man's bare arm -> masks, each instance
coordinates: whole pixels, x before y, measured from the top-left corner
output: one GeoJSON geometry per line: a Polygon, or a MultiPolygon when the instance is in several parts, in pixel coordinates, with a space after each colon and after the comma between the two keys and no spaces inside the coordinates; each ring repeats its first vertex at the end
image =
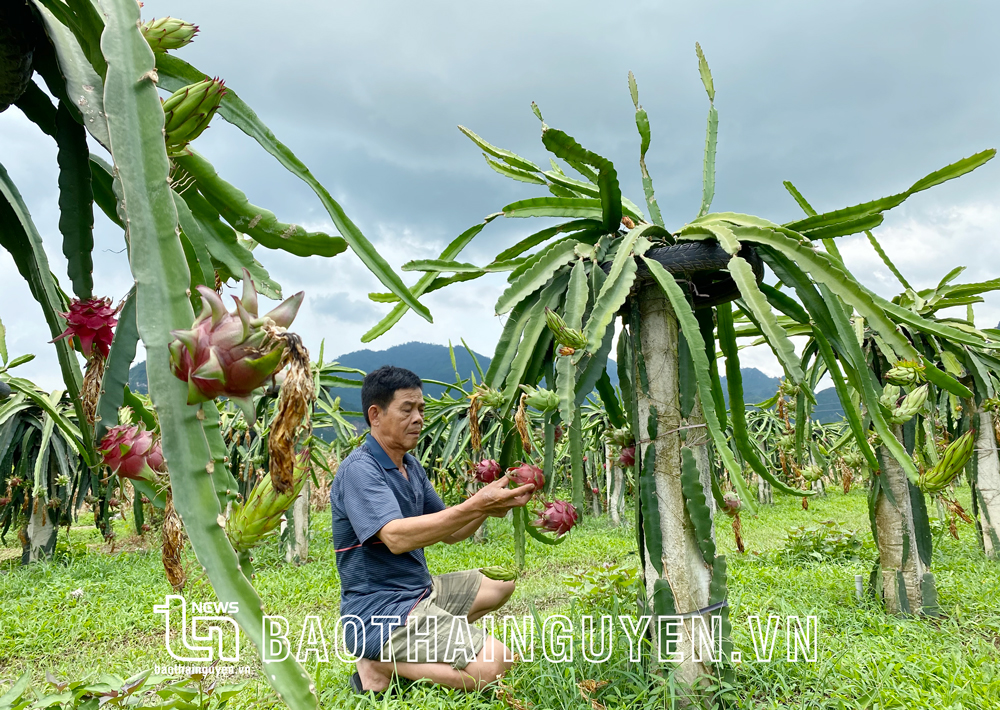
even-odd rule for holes
{"type": "MultiPolygon", "coordinates": [[[[505,476],[479,490],[476,494],[459,504],[435,513],[392,520],[380,529],[377,536],[393,554],[401,554],[454,538],[456,534],[474,523],[480,523],[488,516],[502,516],[510,509],[527,503],[534,489],[532,485],[522,486],[512,490],[507,488],[510,479],[505,476]]],[[[474,527],[465,537],[475,531],[474,527]]]]}
{"type": "Polygon", "coordinates": [[[446,544],[454,544],[468,538],[474,534],[489,516],[483,513],[481,516],[467,525],[457,531],[450,536],[443,539],[446,544]]]}

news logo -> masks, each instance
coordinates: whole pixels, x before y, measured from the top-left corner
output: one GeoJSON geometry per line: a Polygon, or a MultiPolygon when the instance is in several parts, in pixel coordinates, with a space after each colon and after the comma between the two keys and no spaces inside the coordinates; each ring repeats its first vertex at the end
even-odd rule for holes
{"type": "Polygon", "coordinates": [[[165,616],[165,629],[164,636],[166,649],[172,658],[187,663],[238,662],[240,645],[239,628],[235,620],[229,616],[239,612],[238,602],[192,602],[190,620],[188,616],[188,606],[183,595],[166,595],[164,604],[153,606],[153,612],[165,616]]]}

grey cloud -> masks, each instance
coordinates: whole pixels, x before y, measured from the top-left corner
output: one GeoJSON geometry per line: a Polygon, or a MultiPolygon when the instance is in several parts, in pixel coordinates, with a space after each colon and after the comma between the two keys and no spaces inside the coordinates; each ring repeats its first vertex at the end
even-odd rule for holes
{"type": "Polygon", "coordinates": [[[353,324],[362,324],[371,322],[378,317],[378,310],[372,303],[353,299],[346,291],[327,294],[322,294],[312,297],[312,310],[322,317],[341,322],[353,324]]]}
{"type": "MultiPolygon", "coordinates": [[[[714,72],[720,123],[715,209],[748,212],[787,222],[800,212],[780,183],[791,179],[818,209],[832,209],[897,191],[938,167],[997,143],[996,115],[1000,114],[1000,46],[993,40],[1000,9],[994,2],[768,2],[534,2],[476,3],[377,1],[364,3],[274,2],[146,0],[144,17],[175,15],[200,24],[203,33],[178,54],[205,72],[224,77],[328,188],[395,269],[408,259],[434,256],[458,233],[515,199],[540,194],[536,188],[506,180],[487,169],[479,150],[455,129],[462,123],[494,143],[543,164],[549,162],[528,104],[537,100],[547,121],[616,162],[624,194],[643,205],[637,162],[639,145],[625,77],[633,69],[654,132],[647,161],[668,226],[679,226],[696,214],[700,198],[707,99],[698,79],[693,44],[700,40],[714,72]]],[[[384,290],[353,254],[306,261],[260,248],[256,254],[290,294],[305,288],[308,297],[296,325],[313,349],[325,335],[331,352],[357,349],[359,336],[390,308],[364,300],[368,290],[384,290]],[[323,294],[349,293],[353,322],[333,321],[321,309],[323,294]]],[[[990,164],[971,175],[913,198],[877,232],[918,281],[935,281],[946,271],[941,260],[919,257],[952,233],[941,226],[931,235],[894,228],[903,221],[929,225],[948,208],[964,209],[983,239],[961,242],[973,252],[945,254],[991,276],[1000,271],[1000,258],[982,246],[995,222],[979,208],[994,200],[1000,183],[1000,163],[990,164]]],[[[197,145],[221,173],[287,222],[330,224],[313,192],[238,130],[217,119],[197,145]]],[[[490,353],[501,325],[491,308],[505,281],[500,274],[424,298],[436,318],[433,326],[410,313],[373,348],[416,339],[443,342],[464,335],[478,352],[490,353]]],[[[65,279],[55,215],[54,145],[12,109],[0,116],[0,159],[15,178],[39,223],[55,271],[65,279]]],[[[25,375],[59,381],[38,311],[7,305],[1,314],[8,328],[25,335],[24,347],[39,354],[38,367],[25,375]]],[[[119,233],[104,225],[99,233],[94,276],[109,295],[121,296],[131,283],[119,233]]],[[[480,263],[541,225],[528,220],[498,220],[489,225],[460,258],[480,263]]],[[[887,270],[867,255],[862,236],[852,268],[876,290],[894,288],[877,277],[887,270]]],[[[3,302],[21,304],[28,292],[11,283],[19,277],[1,261],[3,302]]]]}

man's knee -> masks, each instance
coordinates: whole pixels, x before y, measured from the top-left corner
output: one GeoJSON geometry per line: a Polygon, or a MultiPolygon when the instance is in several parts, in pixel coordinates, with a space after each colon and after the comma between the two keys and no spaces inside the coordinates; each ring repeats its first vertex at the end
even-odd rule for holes
{"type": "Polygon", "coordinates": [[[508,671],[514,663],[506,658],[511,654],[506,647],[498,640],[491,636],[487,636],[482,649],[477,656],[474,662],[470,663],[466,671],[479,677],[482,683],[492,682],[501,677],[508,671]]]}
{"type": "Polygon", "coordinates": [[[508,601],[515,591],[515,581],[499,581],[498,598],[495,609],[498,609],[508,601]]]}

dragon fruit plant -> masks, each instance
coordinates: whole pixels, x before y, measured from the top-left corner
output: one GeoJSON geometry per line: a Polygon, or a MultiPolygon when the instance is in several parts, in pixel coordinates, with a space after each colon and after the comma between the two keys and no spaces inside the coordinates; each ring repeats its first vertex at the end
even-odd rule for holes
{"type": "MultiPolygon", "coordinates": [[[[713,77],[701,46],[696,46],[698,72],[708,100],[700,208],[686,221],[660,211],[645,158],[651,143],[651,120],[641,104],[635,76],[627,76],[639,140],[639,166],[645,206],[623,196],[617,166],[567,133],[547,124],[538,105],[531,104],[550,163],[541,164],[490,143],[464,126],[460,128],[499,175],[538,186],[540,194],[503,205],[466,234],[477,235],[491,220],[536,217],[555,219],[477,268],[449,253],[405,264],[403,270],[424,271],[427,283],[452,284],[503,271],[510,274],[493,312],[508,318],[483,383],[505,397],[501,412],[515,408],[523,387],[553,380],[562,424],[569,426],[574,505],[584,505],[578,423],[584,399],[596,389],[615,429],[627,429],[630,441],[616,442],[620,448],[633,444],[640,526],[640,564],[647,600],[660,599],[679,614],[697,614],[702,607],[726,600],[726,562],[715,550],[712,513],[705,497],[721,490],[720,480],[706,487],[699,472],[702,448],[710,443],[722,461],[723,476],[751,515],[756,511],[741,462],[783,494],[810,494],[784,484],[761,459],[747,428],[740,372],[738,337],[768,343],[804,402],[815,404],[807,373],[827,369],[850,419],[851,435],[877,469],[863,422],[844,381],[845,375],[858,385],[871,424],[892,447],[891,453],[904,466],[914,467],[878,408],[878,394],[859,373],[868,373],[867,357],[850,334],[853,322],[869,325],[893,358],[923,365],[925,378],[956,395],[968,390],[907,339],[906,331],[932,332],[958,343],[969,342],[968,334],[945,322],[934,323],[871,292],[845,268],[834,238],[868,233],[909,196],[975,170],[996,155],[988,149],[931,173],[903,191],[879,199],[825,212],[812,209],[790,182],[785,187],[808,215],[784,224],[736,211],[713,212],[719,118],[713,77]],[[725,358],[732,436],[727,430],[717,344],[725,358]],[[800,354],[791,340],[803,330],[817,333],[818,347],[800,354]],[[622,406],[606,369],[615,342],[622,406]],[[776,281],[765,283],[767,264],[776,281]],[[732,301],[740,298],[740,311],[734,316],[732,301]],[[733,325],[745,308],[748,320],[733,325]]],[[[713,668],[689,655],[672,670],[675,681],[699,694],[706,674],[731,683],[734,677],[725,664],[713,668]]],[[[652,654],[660,653],[660,636],[654,637],[652,654]]],[[[721,633],[729,637],[728,619],[721,633]]]]}
{"type": "MultiPolygon", "coordinates": [[[[52,271],[28,208],[6,171],[0,166],[0,197],[9,216],[0,238],[40,305],[56,349],[68,399],[77,417],[84,465],[96,469],[106,458],[129,476],[140,455],[156,463],[155,443],[147,449],[147,434],[119,430],[118,410],[128,402],[152,432],[158,424],[163,458],[169,462],[170,499],[218,598],[240,603],[236,620],[259,649],[262,641],[262,605],[248,578],[248,559],[234,550],[218,520],[232,507],[231,492],[240,489],[227,466],[214,397],[224,395],[243,400],[277,369],[287,365],[292,386],[279,402],[281,428],[270,430],[285,463],[276,466],[273,441],[269,443],[274,490],[284,496],[294,481],[290,462],[311,404],[312,382],[302,341],[283,330],[291,321],[299,296],[262,318],[242,299],[234,315],[223,308],[215,290],[243,279],[269,298],[281,300],[281,288],[257,259],[265,250],[281,250],[302,257],[331,257],[351,248],[400,303],[376,329],[383,333],[409,309],[431,321],[429,310],[416,299],[426,288],[408,289],[321,183],[230,86],[174,55],[198,34],[195,25],[172,17],[143,23],[136,0],[73,3],[19,2],[0,4],[0,110],[19,110],[58,148],[59,230],[69,278],[61,285],[52,271]],[[315,192],[339,234],[316,233],[281,221],[273,212],[252,203],[197,150],[199,135],[219,118],[236,126],[315,192]],[[116,314],[109,301],[93,294],[94,203],[121,229],[134,285],[116,314]],[[128,372],[140,338],[145,348],[149,392],[155,412],[145,407],[127,388],[128,372]],[[89,353],[86,382],[72,344],[89,353]],[[118,446],[96,451],[109,434],[118,446]],[[64,291],[76,299],[67,312],[64,291]]],[[[266,676],[284,703],[296,710],[319,705],[302,666],[292,656],[269,664],[266,676]]],[[[111,493],[94,469],[89,494],[106,503],[111,493]]]]}

